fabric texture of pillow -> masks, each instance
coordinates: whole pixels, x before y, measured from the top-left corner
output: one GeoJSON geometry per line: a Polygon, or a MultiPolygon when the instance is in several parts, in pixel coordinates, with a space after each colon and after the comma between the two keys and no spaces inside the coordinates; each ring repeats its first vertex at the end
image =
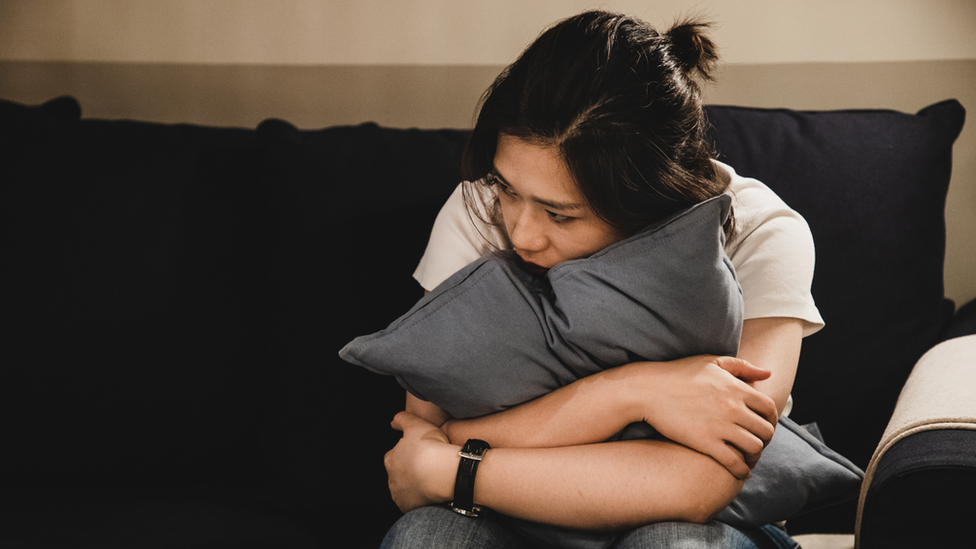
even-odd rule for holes
{"type": "Polygon", "coordinates": [[[554,266],[544,278],[527,273],[510,254],[489,254],[451,276],[384,331],[355,339],[339,352],[344,360],[379,373],[394,375],[403,387],[419,398],[433,402],[456,418],[472,417],[494,412],[531,400],[600,370],[639,360],[670,360],[704,353],[734,355],[737,351],[742,321],[741,292],[723,247],[722,223],[729,211],[730,198],[723,195],[702,203],[588,257],[554,266]]]}
{"type": "Polygon", "coordinates": [[[777,522],[798,516],[857,497],[865,473],[849,460],[824,444],[815,423],[802,427],[786,416],[780,418],[774,436],[737,497],[716,519],[734,526],[751,527],[777,522]]]}

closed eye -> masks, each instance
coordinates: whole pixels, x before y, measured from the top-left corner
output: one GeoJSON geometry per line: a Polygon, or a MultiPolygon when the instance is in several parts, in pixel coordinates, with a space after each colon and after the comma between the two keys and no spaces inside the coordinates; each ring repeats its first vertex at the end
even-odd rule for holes
{"type": "Polygon", "coordinates": [[[498,186],[504,194],[510,197],[518,197],[517,193],[509,186],[506,184],[499,182],[498,186]]]}
{"type": "Polygon", "coordinates": [[[517,193],[497,174],[492,172],[486,175],[486,179],[489,184],[498,188],[505,194],[511,197],[516,197],[517,193]]]}
{"type": "Polygon", "coordinates": [[[556,223],[565,223],[576,219],[576,218],[569,216],[561,214],[549,210],[545,210],[547,214],[552,221],[556,223]]]}

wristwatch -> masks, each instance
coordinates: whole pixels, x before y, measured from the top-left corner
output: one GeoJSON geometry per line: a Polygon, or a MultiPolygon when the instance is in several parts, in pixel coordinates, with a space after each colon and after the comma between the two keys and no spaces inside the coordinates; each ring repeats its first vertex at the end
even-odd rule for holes
{"type": "Polygon", "coordinates": [[[453,510],[465,516],[472,517],[478,517],[484,510],[474,505],[473,500],[473,492],[476,472],[478,465],[485,453],[490,447],[488,443],[479,439],[469,439],[464,445],[459,453],[461,458],[458,468],[455,484],[454,500],[449,504],[453,510]]]}

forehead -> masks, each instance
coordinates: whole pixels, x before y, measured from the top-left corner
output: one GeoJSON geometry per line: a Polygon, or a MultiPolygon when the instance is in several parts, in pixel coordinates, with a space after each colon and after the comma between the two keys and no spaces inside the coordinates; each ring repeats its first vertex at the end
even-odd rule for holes
{"type": "Polygon", "coordinates": [[[505,183],[509,185],[521,195],[539,202],[573,208],[585,208],[585,202],[566,163],[563,159],[558,148],[539,144],[508,135],[499,134],[494,161],[494,167],[505,183]]]}

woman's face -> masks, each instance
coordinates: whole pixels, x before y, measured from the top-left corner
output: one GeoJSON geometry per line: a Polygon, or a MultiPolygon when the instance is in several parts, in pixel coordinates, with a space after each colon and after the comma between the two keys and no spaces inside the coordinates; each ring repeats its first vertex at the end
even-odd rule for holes
{"type": "Polygon", "coordinates": [[[488,177],[495,182],[505,227],[515,250],[532,272],[541,273],[561,262],[586,257],[626,237],[624,233],[610,225],[595,215],[578,190],[574,180],[556,148],[538,145],[500,133],[494,160],[494,172],[488,177]]]}

